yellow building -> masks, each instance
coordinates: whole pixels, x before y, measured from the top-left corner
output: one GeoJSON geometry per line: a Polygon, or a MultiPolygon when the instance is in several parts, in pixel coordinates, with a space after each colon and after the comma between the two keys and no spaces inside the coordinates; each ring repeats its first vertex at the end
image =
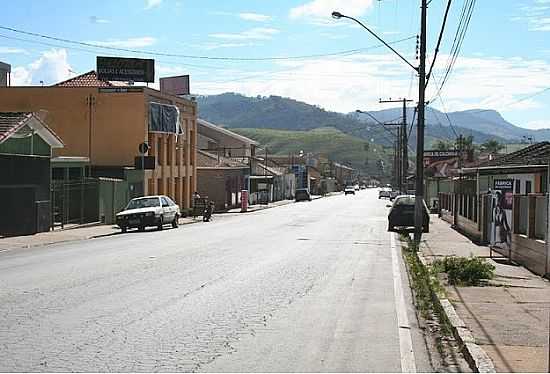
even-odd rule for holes
{"type": "Polygon", "coordinates": [[[170,196],[183,208],[190,208],[191,197],[196,188],[196,129],[197,107],[195,102],[145,87],[131,86],[98,80],[96,73],[92,71],[55,85],[47,87],[0,87],[0,111],[38,112],[42,110],[45,120],[64,141],[65,148],[54,151],[54,156],[83,156],[89,158],[91,166],[97,170],[140,168],[139,144],[146,143],[150,146],[146,155],[155,157],[154,169],[144,171],[141,175],[140,191],[145,195],[162,194],[170,196]],[[182,131],[160,129],[151,127],[149,111],[151,107],[158,104],[170,107],[178,113],[177,120],[182,131]]]}

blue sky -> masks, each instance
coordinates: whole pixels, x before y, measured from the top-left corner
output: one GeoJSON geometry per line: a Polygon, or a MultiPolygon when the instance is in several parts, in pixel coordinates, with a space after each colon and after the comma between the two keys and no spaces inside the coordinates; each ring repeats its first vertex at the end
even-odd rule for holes
{"type": "MultiPolygon", "coordinates": [[[[12,83],[21,85],[48,84],[94,69],[96,55],[113,55],[155,58],[157,76],[191,74],[191,92],[198,94],[212,94],[230,91],[251,95],[278,95],[290,97],[336,111],[375,110],[385,108],[377,103],[378,98],[399,98],[405,96],[415,99],[417,81],[410,68],[384,48],[368,33],[349,20],[334,20],[329,16],[332,9],[359,18],[387,41],[397,41],[416,35],[419,29],[419,0],[284,0],[272,1],[202,0],[117,0],[105,1],[19,0],[9,5],[9,11],[0,13],[0,26],[101,46],[201,57],[257,58],[311,56],[276,60],[243,61],[157,56],[88,47],[0,29],[0,60],[13,65],[12,83]]],[[[499,110],[507,120],[520,126],[534,128],[550,127],[550,90],[537,94],[550,86],[550,0],[498,1],[478,1],[457,62],[439,98],[432,100],[433,107],[448,111],[478,108],[499,110]]],[[[464,0],[453,0],[444,38],[427,96],[432,97],[444,70],[464,0]]],[[[432,57],[447,0],[432,0],[429,9],[428,56],[432,57]]],[[[415,39],[409,39],[392,45],[415,65],[415,39]]]]}

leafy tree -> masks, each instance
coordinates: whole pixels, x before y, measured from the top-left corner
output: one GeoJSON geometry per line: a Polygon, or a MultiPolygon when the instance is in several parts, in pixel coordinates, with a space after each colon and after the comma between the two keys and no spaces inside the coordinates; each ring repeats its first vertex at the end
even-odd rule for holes
{"type": "Polygon", "coordinates": [[[433,144],[433,148],[436,150],[440,150],[441,151],[454,149],[454,143],[449,141],[442,140],[438,140],[433,144]]]}
{"type": "Polygon", "coordinates": [[[488,140],[480,145],[482,150],[492,154],[496,154],[497,153],[501,150],[505,148],[505,146],[496,140],[488,140]]]}

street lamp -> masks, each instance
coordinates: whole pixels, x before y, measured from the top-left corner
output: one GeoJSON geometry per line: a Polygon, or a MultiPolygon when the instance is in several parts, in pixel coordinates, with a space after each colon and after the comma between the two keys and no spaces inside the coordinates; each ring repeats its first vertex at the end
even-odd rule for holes
{"type": "Polygon", "coordinates": [[[344,15],[339,12],[335,11],[333,12],[332,13],[332,18],[337,19],[346,18],[351,20],[355,22],[361,26],[377,39],[379,41],[397,55],[403,61],[417,72],[419,71],[419,68],[414,66],[398,52],[375,33],[364,24],[358,20],[356,18],[344,15]]]}
{"type": "Polygon", "coordinates": [[[424,197],[424,186],[423,182],[424,172],[423,158],[424,148],[425,107],[426,65],[426,38],[427,0],[421,0],[421,19],[420,42],[420,55],[418,68],[414,66],[391,46],[383,40],[359,20],[336,11],[332,12],[332,17],[336,19],[346,18],[354,21],[376,38],[380,42],[387,47],[419,75],[418,115],[417,135],[416,168],[415,205],[415,226],[414,241],[417,246],[420,242],[423,226],[424,207],[423,203],[424,197]]]}

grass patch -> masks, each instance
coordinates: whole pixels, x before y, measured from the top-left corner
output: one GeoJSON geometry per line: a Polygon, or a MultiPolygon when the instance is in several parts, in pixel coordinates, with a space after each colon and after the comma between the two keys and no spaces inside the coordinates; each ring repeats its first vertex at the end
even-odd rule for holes
{"type": "Polygon", "coordinates": [[[423,318],[427,320],[435,320],[439,323],[440,329],[442,334],[447,336],[452,335],[452,330],[449,322],[437,299],[437,294],[444,294],[444,289],[440,283],[436,272],[430,266],[425,266],[420,260],[415,244],[407,237],[403,238],[407,242],[407,246],[404,248],[403,255],[408,268],[416,306],[423,318]]]}
{"type": "Polygon", "coordinates": [[[495,267],[483,259],[471,256],[472,257],[459,257],[451,256],[436,260],[432,265],[432,271],[439,273],[447,273],[449,284],[461,286],[479,286],[482,280],[493,279],[495,267]]]}

